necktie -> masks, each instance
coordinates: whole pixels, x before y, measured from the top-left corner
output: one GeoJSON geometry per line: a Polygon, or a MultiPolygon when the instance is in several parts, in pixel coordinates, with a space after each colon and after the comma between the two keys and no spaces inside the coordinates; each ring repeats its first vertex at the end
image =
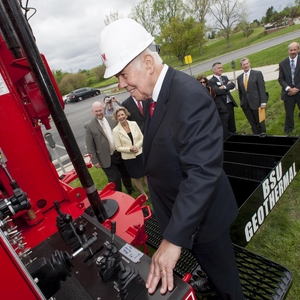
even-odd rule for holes
{"type": "Polygon", "coordinates": [[[100,120],[102,128],[107,138],[109,143],[110,152],[111,156],[114,152],[114,148],[112,144],[112,142],[110,136],[107,131],[106,128],[105,124],[103,119],[101,120],[100,120]]]}
{"type": "Polygon", "coordinates": [[[246,72],[244,75],[244,86],[246,91],[247,91],[248,85],[248,75],[246,72]]]}
{"type": "Polygon", "coordinates": [[[137,101],[138,107],[141,114],[144,115],[143,108],[141,101],[137,101]]]}
{"type": "Polygon", "coordinates": [[[156,105],[156,103],[153,99],[150,104],[150,118],[151,118],[154,112],[154,111],[156,105]]]}
{"type": "Polygon", "coordinates": [[[291,61],[291,68],[292,82],[293,86],[294,84],[294,80],[295,68],[295,64],[293,58],[291,61]]]}

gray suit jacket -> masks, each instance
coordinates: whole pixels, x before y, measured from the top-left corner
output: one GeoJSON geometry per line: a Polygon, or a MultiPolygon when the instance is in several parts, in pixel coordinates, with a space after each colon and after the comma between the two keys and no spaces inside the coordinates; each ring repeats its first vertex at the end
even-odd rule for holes
{"type": "Polygon", "coordinates": [[[237,78],[239,96],[241,108],[245,109],[249,106],[252,110],[257,110],[261,105],[261,103],[267,103],[268,99],[266,92],[264,79],[261,71],[258,71],[251,69],[249,78],[248,79],[248,87],[246,92],[244,85],[243,80],[244,73],[240,74],[237,78]]]}
{"type": "MultiPolygon", "coordinates": [[[[92,161],[93,165],[99,163],[102,168],[108,168],[111,164],[111,159],[109,143],[107,138],[101,126],[96,118],[93,118],[92,120],[84,124],[85,132],[85,137],[86,141],[87,153],[92,155],[92,161]]],[[[109,124],[112,129],[117,125],[117,121],[114,120],[110,117],[105,117],[109,123],[109,124]]]]}
{"type": "Polygon", "coordinates": [[[298,56],[296,68],[294,76],[294,79],[295,85],[292,84],[292,78],[289,57],[285,59],[279,63],[279,76],[278,80],[281,86],[282,86],[282,90],[281,99],[285,101],[286,101],[292,97],[296,97],[299,98],[300,94],[298,93],[294,96],[289,96],[285,89],[286,89],[287,86],[294,87],[298,88],[300,91],[300,56],[298,53],[298,56]]]}

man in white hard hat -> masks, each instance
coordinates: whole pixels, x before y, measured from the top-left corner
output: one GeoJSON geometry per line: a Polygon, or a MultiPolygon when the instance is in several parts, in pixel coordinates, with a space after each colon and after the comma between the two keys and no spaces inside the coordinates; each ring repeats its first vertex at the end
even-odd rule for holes
{"type": "Polygon", "coordinates": [[[106,68],[104,77],[117,76],[120,88],[124,88],[138,101],[151,101],[150,109],[146,114],[144,137],[144,153],[145,169],[149,185],[150,196],[163,238],[162,242],[153,256],[146,284],[149,294],[154,293],[161,279],[161,295],[174,289],[173,270],[180,256],[182,248],[189,248],[218,292],[219,299],[244,299],[229,232],[230,225],[236,217],[238,212],[234,195],[226,175],[223,170],[223,131],[215,104],[206,89],[193,78],[164,64],[153,46],[153,37],[138,23],[130,19],[120,19],[108,25],[100,34],[100,53],[106,68]]]}

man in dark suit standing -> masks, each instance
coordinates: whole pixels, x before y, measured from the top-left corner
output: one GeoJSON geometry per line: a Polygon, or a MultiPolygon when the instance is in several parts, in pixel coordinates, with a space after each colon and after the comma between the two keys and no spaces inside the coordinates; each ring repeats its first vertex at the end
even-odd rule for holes
{"type": "Polygon", "coordinates": [[[296,103],[300,111],[300,96],[299,92],[300,88],[300,59],[298,54],[300,50],[299,47],[299,43],[293,41],[288,47],[288,51],[289,57],[285,59],[279,63],[279,76],[278,80],[282,88],[281,98],[284,102],[284,105],[286,113],[285,123],[284,130],[284,134],[290,134],[294,128],[294,111],[296,103]]]}
{"type": "Polygon", "coordinates": [[[132,182],[121,156],[120,152],[116,151],[115,148],[112,130],[117,124],[117,121],[109,117],[104,117],[104,108],[101,102],[94,102],[92,105],[92,111],[95,117],[84,125],[87,151],[92,157],[92,162],[95,168],[102,168],[108,178],[108,182],[115,182],[117,191],[122,191],[121,178],[128,193],[131,194],[133,190],[132,182]]]}
{"type": "Polygon", "coordinates": [[[238,107],[238,106],[231,94],[230,90],[235,89],[235,83],[229,80],[227,76],[222,76],[223,70],[221,62],[217,62],[212,65],[213,75],[209,81],[209,85],[214,89],[216,96],[216,103],[222,123],[224,130],[224,139],[233,134],[236,134],[235,116],[234,111],[234,107],[238,107]],[[226,108],[227,112],[223,110],[226,108]]]}
{"type": "Polygon", "coordinates": [[[106,67],[105,78],[115,75],[118,79],[120,88],[125,88],[137,100],[151,99],[150,109],[146,116],[143,153],[150,194],[155,213],[164,239],[152,258],[146,286],[150,294],[154,293],[160,280],[162,284],[159,293],[164,294],[174,288],[173,270],[180,256],[182,248],[189,248],[219,293],[219,299],[244,299],[229,232],[230,225],[236,217],[238,211],[234,195],[226,175],[223,170],[223,137],[222,128],[215,104],[206,88],[190,76],[163,64],[153,42],[154,38],[139,24],[131,19],[120,19],[109,24],[100,34],[100,53],[106,67]],[[132,38],[128,39],[128,32],[132,38]]]}
{"type": "Polygon", "coordinates": [[[262,72],[251,69],[250,62],[248,58],[244,58],[240,60],[240,64],[244,72],[237,77],[238,88],[240,103],[240,105],[251,126],[253,134],[257,134],[266,133],[265,121],[259,122],[259,107],[261,110],[265,110],[266,105],[268,98],[266,92],[264,78],[262,72]]]}
{"type": "Polygon", "coordinates": [[[127,99],[123,101],[122,106],[125,107],[130,113],[130,117],[129,115],[128,120],[134,121],[138,124],[143,134],[144,132],[145,122],[145,118],[146,110],[149,109],[149,101],[138,101],[134,98],[131,96],[127,98],[127,99]]]}

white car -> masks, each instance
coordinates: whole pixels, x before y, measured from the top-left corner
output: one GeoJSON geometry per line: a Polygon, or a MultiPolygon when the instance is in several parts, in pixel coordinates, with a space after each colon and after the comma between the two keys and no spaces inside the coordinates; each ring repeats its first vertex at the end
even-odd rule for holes
{"type": "Polygon", "coordinates": [[[62,96],[62,98],[65,104],[67,104],[69,99],[69,95],[71,94],[67,94],[67,95],[62,96]]]}

